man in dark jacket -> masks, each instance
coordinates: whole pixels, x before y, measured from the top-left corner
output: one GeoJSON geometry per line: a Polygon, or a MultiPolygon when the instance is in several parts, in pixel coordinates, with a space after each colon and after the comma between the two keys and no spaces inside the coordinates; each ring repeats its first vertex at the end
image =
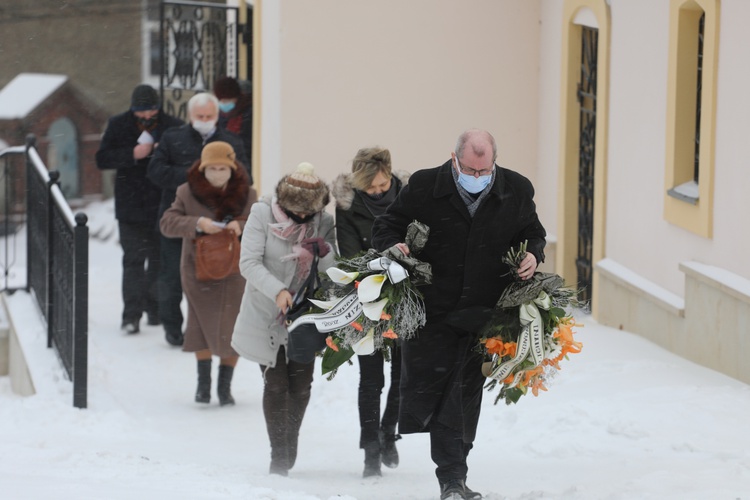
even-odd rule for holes
{"type": "MultiPolygon", "coordinates": [[[[158,218],[170,207],[175,198],[177,187],[187,180],[187,172],[194,162],[200,159],[203,146],[209,142],[222,141],[229,143],[235,151],[237,161],[247,168],[248,163],[241,140],[233,133],[217,128],[219,109],[219,102],[213,95],[206,93],[198,93],[188,101],[188,115],[191,123],[168,130],[163,136],[149,164],[147,174],[149,179],[162,189],[158,218]]],[[[182,244],[182,238],[168,238],[161,236],[161,264],[159,276],[159,307],[160,319],[164,326],[167,342],[177,346],[183,343],[182,323],[184,318],[180,306],[182,299],[182,290],[180,272],[180,263],[182,244]]]]}
{"type": "Polygon", "coordinates": [[[130,110],[110,118],[96,155],[97,167],[103,170],[116,169],[115,190],[115,216],[118,221],[120,243],[123,250],[122,294],[124,303],[121,327],[128,334],[138,333],[140,320],[145,310],[149,325],[159,325],[157,282],[159,267],[159,238],[157,213],[162,191],[146,178],[147,167],[153,153],[154,148],[167,128],[182,125],[182,121],[161,111],[159,97],[155,89],[148,85],[137,85],[132,94],[130,110]]]}
{"type": "Polygon", "coordinates": [[[373,227],[373,246],[381,251],[395,245],[407,255],[410,249],[403,243],[408,224],[416,219],[430,227],[427,245],[416,257],[431,264],[433,272],[432,284],[422,288],[427,316],[426,325],[415,338],[402,343],[401,401],[399,419],[399,433],[430,432],[431,454],[441,489],[441,499],[480,499],[482,495],[469,489],[465,483],[468,469],[466,459],[474,441],[479,417],[484,379],[480,369],[484,358],[476,349],[477,333],[487,319],[486,313],[493,307],[512,278],[502,258],[510,248],[528,240],[527,253],[517,270],[522,280],[532,277],[538,263],[543,261],[546,232],[537,217],[531,183],[519,173],[496,166],[496,144],[489,132],[473,129],[460,136],[451,160],[438,167],[416,172],[383,216],[377,218],[373,227]]]}

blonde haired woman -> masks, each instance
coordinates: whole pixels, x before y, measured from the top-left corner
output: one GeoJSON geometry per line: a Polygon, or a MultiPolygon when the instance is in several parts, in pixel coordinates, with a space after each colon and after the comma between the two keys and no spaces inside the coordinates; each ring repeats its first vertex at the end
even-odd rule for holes
{"type": "MultiPolygon", "coordinates": [[[[408,179],[408,173],[400,172],[394,176],[392,172],[391,157],[388,149],[377,147],[359,149],[352,163],[352,173],[339,175],[333,183],[333,194],[336,200],[336,215],[337,237],[340,254],[348,258],[371,248],[371,230],[376,216],[383,214],[408,179]]],[[[380,408],[380,397],[385,384],[384,373],[384,357],[380,351],[368,356],[358,356],[360,371],[360,381],[358,393],[358,405],[361,431],[359,447],[365,450],[364,477],[381,475],[381,463],[391,468],[398,466],[399,458],[395,443],[401,437],[396,433],[399,405],[399,387],[401,367],[400,348],[394,348],[391,352],[391,384],[388,392],[386,406],[381,419],[380,408]]]]}

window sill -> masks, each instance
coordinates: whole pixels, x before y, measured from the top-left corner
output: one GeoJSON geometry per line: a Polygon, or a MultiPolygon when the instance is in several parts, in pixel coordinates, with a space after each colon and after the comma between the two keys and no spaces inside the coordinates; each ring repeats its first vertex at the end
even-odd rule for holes
{"type": "Polygon", "coordinates": [[[693,205],[697,205],[699,198],[699,185],[694,181],[690,181],[674,187],[667,191],[667,195],[676,199],[689,203],[693,205]]]}

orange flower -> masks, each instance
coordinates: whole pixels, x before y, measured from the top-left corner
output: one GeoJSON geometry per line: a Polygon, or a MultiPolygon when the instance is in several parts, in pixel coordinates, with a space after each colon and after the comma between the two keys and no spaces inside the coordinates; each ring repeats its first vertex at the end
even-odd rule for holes
{"type": "Polygon", "coordinates": [[[485,340],[485,348],[489,354],[496,354],[501,357],[509,356],[512,357],[516,355],[517,344],[513,342],[504,343],[501,339],[497,338],[490,338],[485,340]]]}
{"type": "Polygon", "coordinates": [[[496,354],[501,355],[504,350],[504,345],[501,339],[495,338],[488,338],[485,342],[485,348],[489,354],[496,354]]]}
{"type": "Polygon", "coordinates": [[[393,330],[389,328],[389,329],[382,334],[382,336],[385,338],[392,339],[396,339],[399,337],[398,336],[393,330]]]}
{"type": "Polygon", "coordinates": [[[392,319],[392,317],[391,315],[384,312],[382,312],[380,318],[382,320],[388,320],[392,319]]]}
{"type": "Polygon", "coordinates": [[[363,326],[359,323],[355,321],[354,321],[350,323],[351,326],[358,331],[363,331],[363,326]]]}
{"type": "Polygon", "coordinates": [[[330,336],[326,337],[326,345],[331,349],[336,352],[338,352],[339,348],[334,341],[332,337],[333,336],[330,336]]]}
{"type": "Polygon", "coordinates": [[[523,379],[523,385],[528,386],[532,378],[538,375],[543,374],[544,370],[543,365],[539,365],[534,368],[525,371],[523,379]]]}
{"type": "Polygon", "coordinates": [[[360,282],[355,280],[354,283],[355,290],[356,289],[358,289],[360,282]]]}

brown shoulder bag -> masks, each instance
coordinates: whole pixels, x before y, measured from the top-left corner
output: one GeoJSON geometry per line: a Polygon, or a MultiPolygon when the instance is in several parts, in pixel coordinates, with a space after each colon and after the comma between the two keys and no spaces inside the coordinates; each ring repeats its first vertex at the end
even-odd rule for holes
{"type": "Polygon", "coordinates": [[[195,265],[196,279],[200,281],[210,281],[223,279],[233,274],[239,274],[240,241],[232,230],[224,229],[216,234],[206,234],[199,236],[195,239],[195,265]]]}

